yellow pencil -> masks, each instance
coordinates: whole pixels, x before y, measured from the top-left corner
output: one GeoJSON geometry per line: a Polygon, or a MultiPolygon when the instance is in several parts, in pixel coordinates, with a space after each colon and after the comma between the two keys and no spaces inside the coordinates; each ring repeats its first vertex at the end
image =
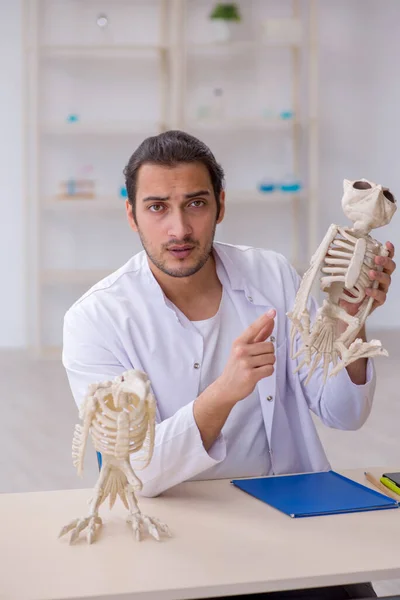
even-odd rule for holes
{"type": "Polygon", "coordinates": [[[392,492],[371,474],[368,472],[364,472],[365,476],[368,481],[373,485],[379,489],[382,493],[388,496],[397,501],[399,501],[399,496],[392,492]]]}

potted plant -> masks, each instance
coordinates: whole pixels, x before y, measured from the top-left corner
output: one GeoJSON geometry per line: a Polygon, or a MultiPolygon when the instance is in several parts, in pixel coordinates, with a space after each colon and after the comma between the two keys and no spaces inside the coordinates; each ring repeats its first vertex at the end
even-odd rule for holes
{"type": "Polygon", "coordinates": [[[217,3],[211,13],[210,17],[214,31],[214,37],[217,42],[226,42],[235,37],[241,19],[240,13],[236,3],[217,3]]]}

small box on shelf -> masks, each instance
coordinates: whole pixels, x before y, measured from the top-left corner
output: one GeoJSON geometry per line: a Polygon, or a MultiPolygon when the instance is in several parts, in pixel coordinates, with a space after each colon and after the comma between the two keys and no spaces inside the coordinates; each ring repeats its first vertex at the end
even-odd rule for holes
{"type": "Polygon", "coordinates": [[[66,181],[61,182],[60,185],[61,190],[57,196],[58,200],[91,199],[96,199],[95,188],[95,182],[92,180],[88,180],[84,179],[78,180],[71,179],[66,181]]]}
{"type": "Polygon", "coordinates": [[[60,181],[60,190],[57,196],[58,199],[66,200],[75,199],[93,199],[96,197],[95,182],[90,176],[93,172],[93,166],[89,164],[83,166],[79,169],[76,177],[71,177],[65,181],[60,181]]]}

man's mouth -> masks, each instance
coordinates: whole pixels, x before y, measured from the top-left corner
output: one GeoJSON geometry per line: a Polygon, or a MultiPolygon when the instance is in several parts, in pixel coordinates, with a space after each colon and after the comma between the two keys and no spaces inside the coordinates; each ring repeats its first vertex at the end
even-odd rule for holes
{"type": "Polygon", "coordinates": [[[168,251],[176,257],[180,258],[184,258],[188,256],[191,252],[193,250],[193,246],[186,245],[184,246],[173,246],[169,248],[168,247],[168,251]]]}

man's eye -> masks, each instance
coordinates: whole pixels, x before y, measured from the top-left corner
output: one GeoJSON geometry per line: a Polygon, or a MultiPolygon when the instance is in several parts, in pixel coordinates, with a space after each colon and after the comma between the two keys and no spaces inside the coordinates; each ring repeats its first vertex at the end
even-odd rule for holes
{"type": "Polygon", "coordinates": [[[192,202],[192,205],[196,207],[200,207],[200,206],[205,204],[205,202],[201,200],[196,200],[192,202]]]}
{"type": "Polygon", "coordinates": [[[159,204],[154,204],[150,206],[149,209],[150,210],[153,212],[161,212],[161,209],[163,209],[163,205],[159,204]]]}

